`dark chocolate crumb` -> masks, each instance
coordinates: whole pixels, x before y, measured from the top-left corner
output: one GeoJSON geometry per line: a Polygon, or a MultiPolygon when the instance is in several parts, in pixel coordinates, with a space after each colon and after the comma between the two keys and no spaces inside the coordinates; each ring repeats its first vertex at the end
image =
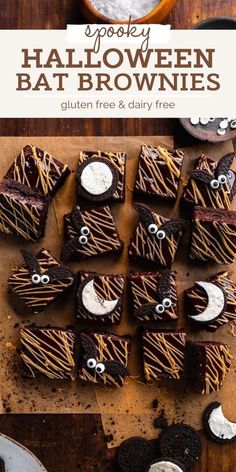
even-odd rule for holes
{"type": "Polygon", "coordinates": [[[164,409],[162,409],[158,417],[154,419],[154,423],[153,421],[154,427],[156,429],[163,429],[167,428],[168,424],[167,418],[166,418],[164,409]]]}

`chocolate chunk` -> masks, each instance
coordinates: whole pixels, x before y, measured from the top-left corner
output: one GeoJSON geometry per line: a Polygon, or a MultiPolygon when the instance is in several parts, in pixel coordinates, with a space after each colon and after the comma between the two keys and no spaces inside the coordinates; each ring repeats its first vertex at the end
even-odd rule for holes
{"type": "Polygon", "coordinates": [[[202,451],[202,447],[200,437],[198,433],[195,429],[188,425],[182,424],[176,424],[167,428],[162,434],[160,440],[160,449],[162,456],[166,457],[170,457],[176,460],[185,465],[186,469],[192,467],[199,459],[202,451]]]}
{"type": "Polygon", "coordinates": [[[165,410],[163,409],[162,409],[158,417],[155,418],[153,423],[154,427],[154,428],[159,429],[163,429],[167,428],[168,424],[168,422],[165,414],[165,410]]]}
{"type": "Polygon", "coordinates": [[[154,459],[156,455],[156,452],[151,442],[143,438],[139,437],[132,437],[122,442],[119,448],[118,453],[118,465],[120,472],[142,472],[146,471],[149,465],[154,459]]]}

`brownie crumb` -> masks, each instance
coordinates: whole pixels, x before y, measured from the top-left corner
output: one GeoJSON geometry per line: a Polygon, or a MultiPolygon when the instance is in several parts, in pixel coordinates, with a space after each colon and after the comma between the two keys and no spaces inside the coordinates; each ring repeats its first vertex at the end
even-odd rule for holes
{"type": "Polygon", "coordinates": [[[152,403],[152,407],[153,409],[157,409],[159,404],[159,401],[156,399],[154,399],[152,403]]]}
{"type": "Polygon", "coordinates": [[[166,417],[164,409],[162,409],[158,417],[155,418],[153,424],[155,429],[163,429],[167,428],[168,424],[167,418],[166,417]]]}

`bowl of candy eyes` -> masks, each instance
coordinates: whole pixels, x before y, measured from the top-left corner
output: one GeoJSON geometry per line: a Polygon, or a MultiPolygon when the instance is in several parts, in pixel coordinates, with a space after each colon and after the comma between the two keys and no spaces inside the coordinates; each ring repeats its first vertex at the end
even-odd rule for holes
{"type": "Polygon", "coordinates": [[[182,126],[194,137],[203,141],[207,141],[212,143],[216,143],[225,141],[236,138],[236,118],[197,118],[188,118],[180,119],[182,126]]]}

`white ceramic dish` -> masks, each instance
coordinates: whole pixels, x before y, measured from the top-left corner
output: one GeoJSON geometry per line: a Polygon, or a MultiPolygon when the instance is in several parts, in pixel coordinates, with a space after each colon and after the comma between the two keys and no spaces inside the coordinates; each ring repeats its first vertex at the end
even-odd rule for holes
{"type": "Polygon", "coordinates": [[[5,462],[6,472],[47,472],[43,465],[39,461],[29,450],[15,441],[9,438],[4,435],[0,434],[0,456],[5,462]]]}

